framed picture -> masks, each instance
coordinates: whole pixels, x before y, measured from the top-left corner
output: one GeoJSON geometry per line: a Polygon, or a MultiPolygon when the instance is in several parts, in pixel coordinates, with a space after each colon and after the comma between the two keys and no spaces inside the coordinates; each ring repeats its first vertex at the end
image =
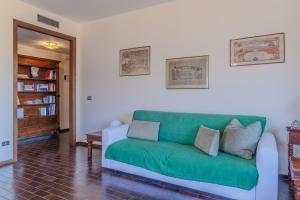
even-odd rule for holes
{"type": "Polygon", "coordinates": [[[206,89],[210,86],[208,85],[209,61],[209,56],[205,55],[206,56],[188,57],[178,58],[166,59],[166,81],[167,89],[206,89]]]}
{"type": "Polygon", "coordinates": [[[145,46],[147,47],[141,47],[126,49],[120,50],[120,76],[124,76],[145,75],[149,75],[150,73],[150,46],[145,46]]]}
{"type": "Polygon", "coordinates": [[[274,34],[264,35],[258,36],[245,38],[230,40],[230,61],[231,66],[257,65],[260,64],[283,63],[285,62],[285,33],[278,33],[274,34]]]}

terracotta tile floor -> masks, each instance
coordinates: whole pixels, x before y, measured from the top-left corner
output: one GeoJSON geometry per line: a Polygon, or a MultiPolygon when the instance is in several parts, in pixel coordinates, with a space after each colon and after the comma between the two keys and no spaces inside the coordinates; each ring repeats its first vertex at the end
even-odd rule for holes
{"type": "MultiPolygon", "coordinates": [[[[43,200],[47,199],[54,200],[66,199],[91,200],[139,200],[148,200],[152,199],[157,200],[183,200],[204,199],[208,200],[217,199],[226,199],[216,196],[176,187],[156,181],[151,181],[143,178],[102,169],[100,162],[101,150],[93,150],[93,162],[87,162],[87,148],[79,146],[74,148],[69,148],[67,144],[68,134],[63,134],[57,139],[20,145],[18,151],[19,161],[13,165],[0,168],[0,200],[15,199],[26,199],[43,200]]],[[[283,181],[280,185],[279,199],[289,199],[288,194],[287,186],[283,181]]]]}

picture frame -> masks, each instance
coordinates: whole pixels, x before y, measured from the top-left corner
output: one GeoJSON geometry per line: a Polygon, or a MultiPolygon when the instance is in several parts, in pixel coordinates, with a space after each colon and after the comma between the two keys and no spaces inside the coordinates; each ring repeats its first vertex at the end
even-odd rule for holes
{"type": "Polygon", "coordinates": [[[234,67],[235,66],[259,65],[263,64],[285,63],[285,33],[274,33],[276,34],[271,34],[242,38],[230,40],[230,66],[234,67]]]}
{"type": "Polygon", "coordinates": [[[149,46],[142,46],[144,47],[129,48],[120,50],[120,59],[119,70],[120,76],[129,76],[146,75],[150,75],[150,62],[151,56],[150,58],[151,51],[151,47],[149,46]]]}
{"type": "Polygon", "coordinates": [[[202,56],[186,57],[166,59],[166,88],[169,89],[209,89],[209,55],[204,55],[202,56]]]}

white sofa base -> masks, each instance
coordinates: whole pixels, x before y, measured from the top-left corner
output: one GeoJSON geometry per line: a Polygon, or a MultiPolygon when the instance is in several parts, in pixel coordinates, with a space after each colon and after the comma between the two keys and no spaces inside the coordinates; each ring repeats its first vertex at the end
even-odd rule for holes
{"type": "Polygon", "coordinates": [[[181,179],[171,177],[167,176],[147,170],[143,168],[137,167],[113,160],[105,159],[103,167],[115,170],[144,177],[176,185],[200,191],[205,191],[205,192],[230,198],[234,199],[247,200],[251,200],[255,199],[255,187],[250,190],[245,190],[237,188],[208,183],[201,182],[197,181],[192,181],[181,179]]]}

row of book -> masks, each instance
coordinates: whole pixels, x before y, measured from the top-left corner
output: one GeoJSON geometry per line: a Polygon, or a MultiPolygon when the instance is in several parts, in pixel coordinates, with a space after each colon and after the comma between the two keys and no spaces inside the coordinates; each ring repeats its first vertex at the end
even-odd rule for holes
{"type": "Polygon", "coordinates": [[[45,79],[48,80],[56,80],[56,70],[47,70],[45,73],[45,79]]]}
{"type": "Polygon", "coordinates": [[[45,96],[43,99],[43,103],[46,103],[44,104],[49,103],[53,103],[54,105],[55,101],[55,96],[45,96]]]}
{"type": "Polygon", "coordinates": [[[55,115],[55,104],[52,104],[48,107],[46,107],[40,108],[40,115],[43,116],[48,116],[55,115]]]}
{"type": "Polygon", "coordinates": [[[17,74],[18,78],[25,79],[29,79],[29,76],[26,74],[18,74],[18,76],[17,74]]]}
{"type": "Polygon", "coordinates": [[[43,97],[43,99],[40,99],[28,100],[24,102],[26,105],[30,105],[45,104],[54,104],[55,102],[55,96],[47,96],[43,97]]]}
{"type": "Polygon", "coordinates": [[[33,100],[28,100],[23,102],[27,105],[30,105],[43,104],[43,100],[39,99],[35,99],[33,100]]]}
{"type": "Polygon", "coordinates": [[[33,92],[55,92],[55,85],[54,83],[40,84],[24,84],[24,82],[18,82],[18,86],[17,87],[18,91],[33,92]]]}

